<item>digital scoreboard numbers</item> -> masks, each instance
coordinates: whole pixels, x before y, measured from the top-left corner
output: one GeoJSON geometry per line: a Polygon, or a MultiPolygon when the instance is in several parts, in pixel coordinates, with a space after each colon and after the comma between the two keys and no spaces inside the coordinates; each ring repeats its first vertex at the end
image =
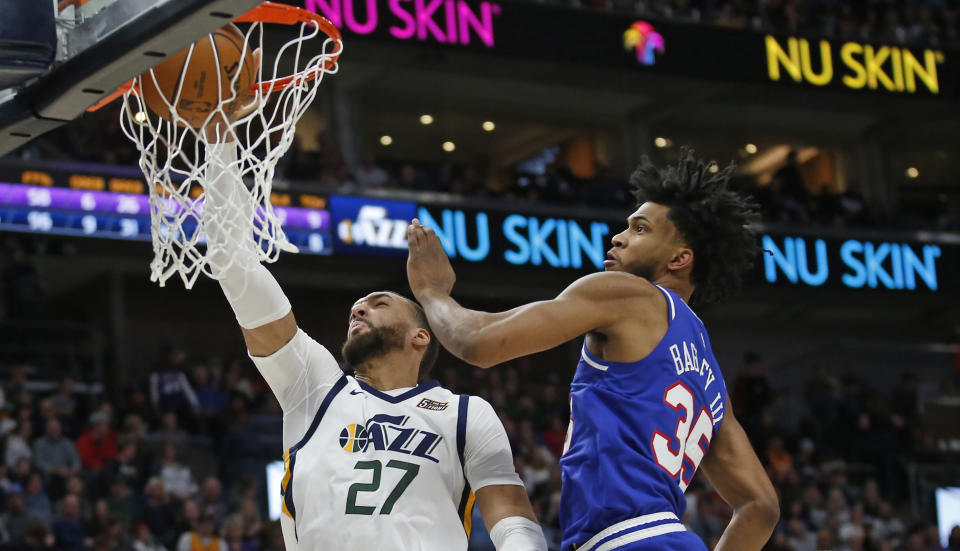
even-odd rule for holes
{"type": "Polygon", "coordinates": [[[34,233],[44,233],[138,240],[150,240],[150,218],[140,218],[94,213],[67,212],[42,209],[16,208],[5,206],[0,208],[0,229],[10,231],[22,231],[34,233]]]}
{"type": "MultiPolygon", "coordinates": [[[[0,230],[35,233],[144,241],[151,241],[151,212],[150,197],[146,195],[0,183],[0,230]]],[[[273,208],[282,222],[287,239],[303,252],[311,254],[331,254],[330,217],[327,210],[277,206],[273,208]]],[[[185,238],[191,237],[196,229],[196,222],[187,217],[182,226],[185,238]]],[[[171,204],[163,206],[163,212],[177,216],[183,207],[171,204]]],[[[202,215],[202,202],[190,206],[198,217],[202,215]]]]}

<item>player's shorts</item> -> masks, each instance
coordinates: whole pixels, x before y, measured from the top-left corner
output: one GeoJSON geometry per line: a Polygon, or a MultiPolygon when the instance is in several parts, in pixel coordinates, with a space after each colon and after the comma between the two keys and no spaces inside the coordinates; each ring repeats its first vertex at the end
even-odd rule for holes
{"type": "Polygon", "coordinates": [[[694,533],[689,531],[685,531],[666,534],[628,544],[624,546],[616,548],[616,551],[704,551],[708,549],[700,537],[694,533]]]}
{"type": "Polygon", "coordinates": [[[600,549],[607,551],[707,551],[707,547],[699,536],[693,532],[682,529],[678,531],[662,534],[617,546],[611,547],[612,539],[591,546],[577,545],[567,546],[563,551],[576,551],[586,549],[593,551],[600,549]]]}

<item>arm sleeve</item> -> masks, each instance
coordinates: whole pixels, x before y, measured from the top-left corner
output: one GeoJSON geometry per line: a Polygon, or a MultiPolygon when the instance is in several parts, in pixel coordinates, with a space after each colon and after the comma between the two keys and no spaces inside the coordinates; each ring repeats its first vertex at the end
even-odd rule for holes
{"type": "Polygon", "coordinates": [[[511,448],[504,428],[491,405],[482,398],[471,396],[467,412],[467,425],[464,455],[464,466],[467,479],[474,491],[489,485],[523,485],[515,470],[511,448]]]}

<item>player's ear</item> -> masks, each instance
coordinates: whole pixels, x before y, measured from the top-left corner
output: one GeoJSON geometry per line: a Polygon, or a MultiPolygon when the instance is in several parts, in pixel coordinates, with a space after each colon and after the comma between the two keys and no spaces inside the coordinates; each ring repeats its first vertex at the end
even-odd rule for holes
{"type": "Polygon", "coordinates": [[[692,268],[694,257],[692,249],[684,247],[675,252],[674,256],[667,265],[668,269],[672,272],[677,272],[692,268]]]}
{"type": "Polygon", "coordinates": [[[416,346],[420,346],[425,347],[429,345],[431,341],[431,338],[429,333],[426,329],[422,328],[418,328],[416,332],[412,338],[412,343],[416,346]]]}

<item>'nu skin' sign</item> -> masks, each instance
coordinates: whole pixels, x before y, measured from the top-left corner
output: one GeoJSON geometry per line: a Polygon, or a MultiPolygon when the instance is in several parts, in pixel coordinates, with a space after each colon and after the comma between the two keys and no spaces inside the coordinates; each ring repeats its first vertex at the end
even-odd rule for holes
{"type": "Polygon", "coordinates": [[[493,2],[483,1],[472,5],[464,0],[302,0],[305,9],[324,16],[340,29],[364,36],[386,30],[393,38],[404,40],[434,41],[443,44],[469,45],[477,42],[491,49],[495,44],[494,21],[502,12],[500,5],[493,2]]]}
{"type": "Polygon", "coordinates": [[[939,291],[941,282],[940,264],[943,251],[940,245],[848,239],[843,241],[786,236],[774,238],[769,235],[762,235],[764,279],[770,283],[783,282],[814,287],[830,284],[836,284],[853,289],[868,288],[911,291],[916,290],[939,291]]]}

